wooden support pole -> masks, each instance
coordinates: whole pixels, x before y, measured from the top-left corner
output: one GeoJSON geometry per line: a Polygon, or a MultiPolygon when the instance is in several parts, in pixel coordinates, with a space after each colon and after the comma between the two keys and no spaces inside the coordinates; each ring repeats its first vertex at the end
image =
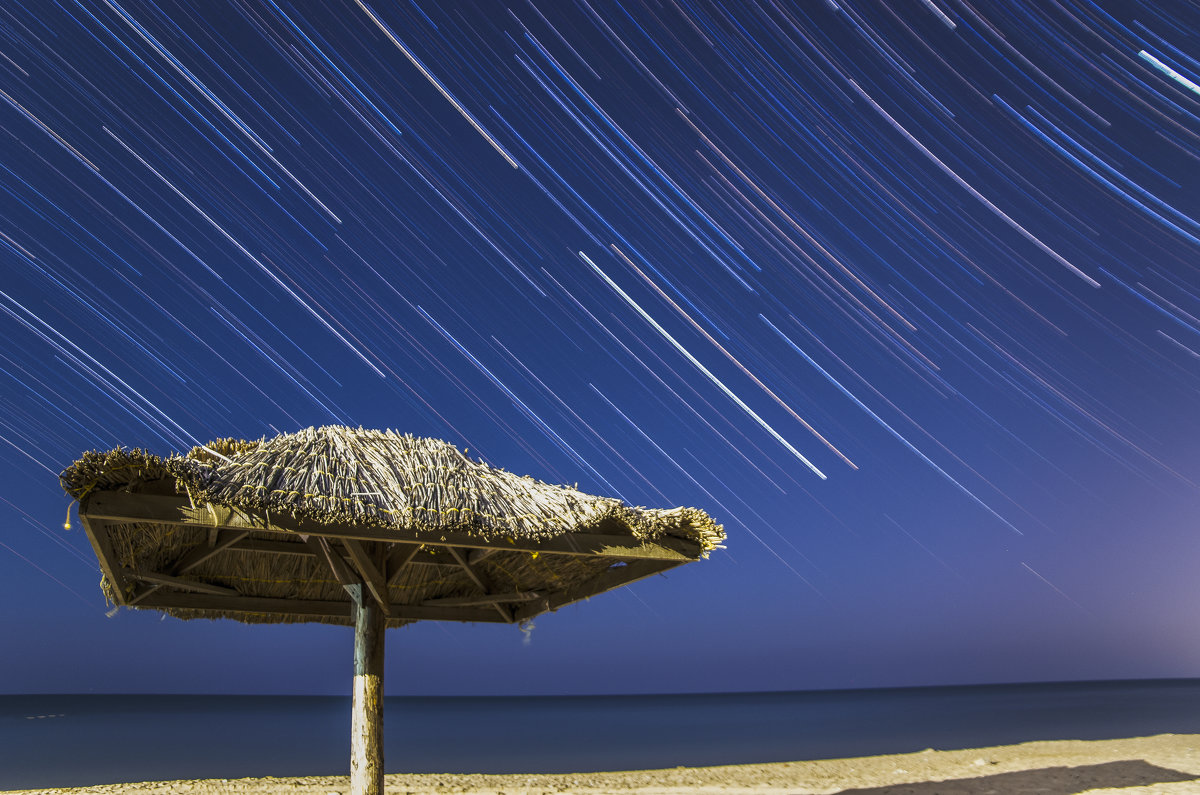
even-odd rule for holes
{"type": "Polygon", "coordinates": [[[360,590],[360,598],[355,601],[355,628],[350,785],[350,795],[384,795],[383,712],[383,686],[386,616],[372,597],[360,590]]]}

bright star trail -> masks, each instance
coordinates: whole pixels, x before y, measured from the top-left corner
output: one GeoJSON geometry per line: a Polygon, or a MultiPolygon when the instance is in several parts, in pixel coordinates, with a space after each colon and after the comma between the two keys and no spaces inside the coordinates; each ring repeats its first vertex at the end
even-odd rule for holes
{"type": "Polygon", "coordinates": [[[1200,675],[1200,534],[1200,11],[1194,3],[1078,0],[867,2],[467,2],[19,0],[0,7],[0,193],[0,563],[8,613],[0,671],[8,691],[340,692],[343,663],[336,627],[208,624],[198,631],[129,610],[107,617],[94,558],[82,529],[61,527],[68,506],[54,476],[86,449],[141,445],[163,455],[225,436],[252,438],[333,422],[444,438],[497,466],[647,506],[698,505],[725,523],[730,541],[708,561],[541,619],[527,646],[512,628],[419,625],[395,634],[395,693],[453,693],[466,680],[483,693],[781,689],[1200,675]],[[129,665],[129,648],[156,648],[153,664],[129,665]],[[489,682],[472,673],[487,658],[489,682]]]}

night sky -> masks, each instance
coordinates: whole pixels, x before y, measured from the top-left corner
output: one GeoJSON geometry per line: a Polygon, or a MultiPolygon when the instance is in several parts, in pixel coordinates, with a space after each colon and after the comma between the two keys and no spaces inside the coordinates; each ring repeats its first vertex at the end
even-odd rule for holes
{"type": "Polygon", "coordinates": [[[699,506],[725,525],[729,546],[704,561],[538,619],[535,629],[428,623],[389,632],[389,694],[589,693],[800,689],[1200,676],[1200,8],[1190,2],[888,0],[880,3],[550,0],[495,2],[20,0],[0,6],[0,286],[0,692],[350,692],[350,629],[177,620],[105,605],[96,560],[56,476],[84,450],[140,445],[162,455],[219,437],[261,438],[311,425],[351,424],[443,438],[496,466],[650,507],[699,506]]]}

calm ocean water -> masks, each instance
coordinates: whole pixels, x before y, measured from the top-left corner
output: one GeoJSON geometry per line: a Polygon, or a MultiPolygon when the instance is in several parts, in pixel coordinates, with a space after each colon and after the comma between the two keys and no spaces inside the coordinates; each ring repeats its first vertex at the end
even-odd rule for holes
{"type": "MultiPolygon", "coordinates": [[[[640,696],[532,697],[389,697],[385,709],[386,764],[388,772],[569,772],[781,761],[960,748],[1047,739],[1100,739],[1168,733],[1200,733],[1200,680],[1138,681],[804,692],[640,696]]],[[[0,790],[162,779],[343,774],[349,770],[349,697],[80,695],[0,696],[0,790]]]]}

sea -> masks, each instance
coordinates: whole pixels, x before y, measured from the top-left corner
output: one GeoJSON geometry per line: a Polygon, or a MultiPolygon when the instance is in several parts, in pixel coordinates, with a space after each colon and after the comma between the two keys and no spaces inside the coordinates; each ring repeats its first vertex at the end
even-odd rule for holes
{"type": "MultiPolygon", "coordinates": [[[[1169,733],[1200,734],[1200,679],[781,692],[665,695],[494,697],[389,697],[385,699],[385,759],[387,772],[563,773],[786,761],[967,748],[1038,740],[1119,738],[1169,733]]],[[[88,695],[0,695],[0,791],[153,780],[347,774],[349,758],[350,706],[349,696],[88,695]]]]}

